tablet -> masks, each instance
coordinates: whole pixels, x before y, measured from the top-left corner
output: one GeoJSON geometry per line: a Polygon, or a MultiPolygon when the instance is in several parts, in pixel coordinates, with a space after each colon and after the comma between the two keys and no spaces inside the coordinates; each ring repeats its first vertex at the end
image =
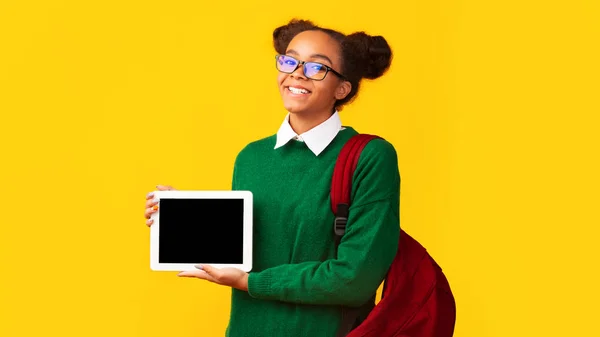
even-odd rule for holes
{"type": "Polygon", "coordinates": [[[251,191],[154,191],[154,198],[158,203],[158,210],[151,217],[153,223],[150,229],[151,242],[150,247],[151,269],[157,271],[178,271],[197,270],[194,266],[199,264],[210,265],[218,268],[233,267],[248,272],[252,269],[253,198],[251,191]]]}

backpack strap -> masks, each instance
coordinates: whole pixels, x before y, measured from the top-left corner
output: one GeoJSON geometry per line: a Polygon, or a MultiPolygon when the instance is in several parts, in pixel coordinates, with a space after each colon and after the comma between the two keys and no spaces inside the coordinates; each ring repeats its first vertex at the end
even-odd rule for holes
{"type": "Polygon", "coordinates": [[[334,232],[336,239],[336,248],[340,242],[342,237],[345,233],[349,213],[349,209],[351,201],[351,192],[353,175],[358,163],[360,155],[365,146],[373,139],[380,138],[379,136],[364,134],[358,134],[349,139],[342,149],[337,159],[334,169],[331,187],[331,206],[332,210],[335,215],[334,226],[334,232]]]}
{"type": "MultiPolygon", "coordinates": [[[[349,139],[342,149],[337,159],[334,169],[332,180],[330,196],[331,200],[331,207],[335,216],[334,225],[335,244],[336,250],[344,234],[345,234],[351,200],[351,191],[354,172],[356,168],[362,151],[369,141],[380,137],[379,136],[364,134],[358,134],[349,139]]],[[[344,337],[360,323],[361,318],[365,319],[373,305],[356,308],[350,308],[344,307],[342,310],[342,321],[336,337],[344,337]]]]}

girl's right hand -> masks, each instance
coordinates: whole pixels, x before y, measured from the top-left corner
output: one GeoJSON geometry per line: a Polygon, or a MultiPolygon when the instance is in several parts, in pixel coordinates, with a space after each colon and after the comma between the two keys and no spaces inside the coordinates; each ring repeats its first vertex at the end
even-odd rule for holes
{"type": "MultiPolygon", "coordinates": [[[[152,192],[148,193],[146,197],[145,208],[144,216],[146,220],[146,224],[149,228],[152,224],[154,220],[150,219],[151,215],[157,211],[158,211],[158,202],[154,199],[154,195],[152,192]]],[[[173,186],[165,185],[157,185],[157,190],[161,191],[168,190],[177,190],[172,187],[173,186]]]]}

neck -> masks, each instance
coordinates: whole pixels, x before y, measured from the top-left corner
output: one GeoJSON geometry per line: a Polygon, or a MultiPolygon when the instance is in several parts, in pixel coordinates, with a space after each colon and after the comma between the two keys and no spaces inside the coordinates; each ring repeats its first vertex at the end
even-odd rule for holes
{"type": "Polygon", "coordinates": [[[299,135],[306,132],[328,120],[334,113],[331,109],[317,114],[313,113],[305,114],[301,114],[291,113],[289,120],[290,125],[294,132],[299,135]]]}

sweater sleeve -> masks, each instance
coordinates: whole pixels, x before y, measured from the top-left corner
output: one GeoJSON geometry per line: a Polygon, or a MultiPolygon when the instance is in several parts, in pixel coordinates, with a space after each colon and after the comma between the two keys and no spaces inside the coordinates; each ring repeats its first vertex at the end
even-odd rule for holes
{"type": "Polygon", "coordinates": [[[238,175],[237,173],[239,169],[238,166],[241,159],[240,159],[243,155],[248,147],[248,145],[245,146],[245,147],[240,150],[234,159],[234,163],[232,173],[231,183],[231,187],[232,191],[238,190],[239,189],[238,178],[237,180],[238,175]]]}
{"type": "Polygon", "coordinates": [[[259,272],[250,272],[248,282],[248,293],[254,298],[306,304],[360,306],[371,298],[383,280],[396,254],[400,232],[399,209],[400,179],[396,152],[391,144],[384,140],[377,139],[370,142],[363,151],[356,169],[353,182],[353,200],[350,207],[346,233],[341,240],[336,257],[328,260],[279,265],[259,272]]]}

